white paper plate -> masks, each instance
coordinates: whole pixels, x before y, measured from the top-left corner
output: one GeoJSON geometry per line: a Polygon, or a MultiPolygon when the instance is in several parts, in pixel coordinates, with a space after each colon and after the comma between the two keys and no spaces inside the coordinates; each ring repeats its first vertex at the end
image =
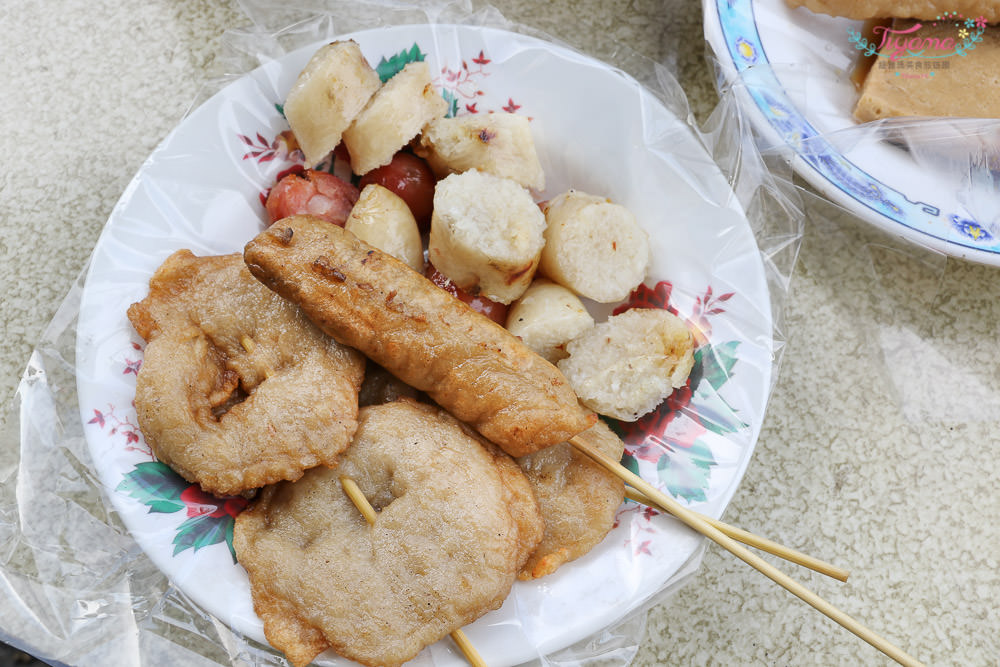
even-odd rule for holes
{"type": "MultiPolygon", "coordinates": [[[[655,257],[645,298],[651,304],[668,305],[695,323],[705,337],[690,404],[656,414],[625,435],[635,445],[625,460],[645,477],[713,517],[720,515],[734,492],[750,458],[763,416],[770,385],[772,328],[763,264],[747,221],[733,200],[726,181],[689,129],[629,77],[604,64],[533,38],[494,29],[453,26],[400,26],[352,34],[373,65],[396,54],[424,53],[438,84],[460,114],[515,109],[531,118],[549,185],[546,198],[572,187],[607,196],[630,207],[651,234],[655,257]]],[[[317,44],[264,66],[230,85],[191,114],[150,156],[117,205],[95,249],[83,296],[78,329],[77,360],[81,413],[95,466],[114,505],[138,543],[179,589],[211,614],[242,633],[263,641],[261,623],[253,612],[246,574],[235,562],[227,542],[240,501],[210,499],[153,460],[137,428],[133,398],[143,345],[125,318],[128,305],[146,296],[150,275],[173,250],[190,247],[197,255],[236,252],[265,226],[260,194],[298,158],[274,138],[287,128],[278,105],[317,44]]],[[[624,505],[616,528],[596,550],[551,576],[529,583],[518,582],[505,605],[465,629],[488,663],[496,667],[519,663],[579,641],[627,614],[658,592],[694,553],[700,541],[669,518],[624,505]]],[[[441,665],[464,663],[447,640],[427,649],[441,665]]]]}
{"type": "Polygon", "coordinates": [[[969,172],[946,163],[929,167],[928,161],[878,137],[878,132],[853,131],[857,125],[852,116],[857,94],[849,76],[858,54],[849,31],[859,31],[863,22],[815,14],[803,8],[789,9],[783,0],[704,0],[705,35],[729,82],[741,79],[737,99],[755,126],[769,142],[789,145],[796,153],[793,165],[798,174],[832,201],[887,232],[949,255],[989,264],[1000,264],[1000,199],[980,194],[981,185],[970,181],[969,172]]]}

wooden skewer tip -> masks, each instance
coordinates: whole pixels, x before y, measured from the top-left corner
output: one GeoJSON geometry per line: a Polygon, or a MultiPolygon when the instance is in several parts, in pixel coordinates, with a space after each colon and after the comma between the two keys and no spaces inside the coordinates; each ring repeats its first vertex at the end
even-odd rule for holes
{"type": "MultiPolygon", "coordinates": [[[[348,476],[342,474],[339,479],[346,494],[355,505],[369,524],[374,524],[377,518],[377,512],[367,499],[363,492],[354,480],[348,476]]],[[[456,629],[449,634],[468,661],[474,667],[487,667],[486,663],[465,634],[461,629],[456,629]]]]}
{"type": "Polygon", "coordinates": [[[900,664],[909,667],[923,667],[920,662],[851,617],[741,545],[692,511],[687,509],[637,475],[603,453],[578,435],[571,438],[569,442],[627,483],[643,493],[657,504],[694,530],[713,541],[788,591],[900,664]]]}
{"type": "MultiPolygon", "coordinates": [[[[699,515],[707,522],[731,538],[786,560],[830,577],[845,583],[850,575],[848,571],[821,560],[798,551],[789,547],[704,515],[699,515]]],[[[626,490],[626,497],[638,503],[666,511],[651,499],[641,492],[627,485],[626,490]]]]}

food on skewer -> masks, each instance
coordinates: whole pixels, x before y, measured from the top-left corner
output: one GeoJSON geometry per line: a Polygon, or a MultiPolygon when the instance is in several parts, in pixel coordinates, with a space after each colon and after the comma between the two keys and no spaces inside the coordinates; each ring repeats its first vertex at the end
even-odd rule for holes
{"type": "Polygon", "coordinates": [[[577,191],[571,190],[550,200],[544,207],[546,220],[545,241],[538,269],[540,274],[586,298],[602,303],[613,303],[625,299],[634,288],[644,280],[651,258],[648,235],[628,209],[603,198],[577,191]]]}
{"type": "Polygon", "coordinates": [[[425,392],[445,409],[515,457],[564,441],[592,425],[596,418],[582,409],[562,374],[497,324],[479,314],[396,259],[368,245],[341,228],[307,216],[296,216],[272,225],[245,246],[244,257],[251,272],[273,290],[302,307],[311,320],[335,339],[357,349],[411,386],[425,392]]]}
{"type": "MultiPolygon", "coordinates": [[[[341,475],[339,480],[344,491],[365,518],[369,525],[373,525],[378,521],[378,511],[371,505],[358,485],[349,477],[341,475]]],[[[450,636],[463,653],[466,658],[473,667],[486,667],[486,663],[461,629],[456,629],[451,632],[450,636]]]]}
{"type": "Polygon", "coordinates": [[[382,84],[379,76],[364,57],[355,41],[335,41],[321,48],[313,55],[286,96],[284,114],[304,154],[307,167],[314,167],[341,143],[343,134],[382,84]]]}
{"type": "Polygon", "coordinates": [[[365,187],[345,223],[345,229],[369,244],[399,259],[418,272],[422,272],[424,267],[424,255],[422,239],[414,217],[406,202],[396,194],[382,186],[374,184],[365,187]]]}
{"type": "MultiPolygon", "coordinates": [[[[536,579],[553,573],[561,566],[586,554],[604,539],[614,525],[617,512],[625,497],[624,482],[568,443],[564,442],[515,459],[531,486],[538,503],[544,527],[544,536],[519,573],[518,578],[524,580],[536,579]]],[[[404,397],[419,401],[419,393],[370,361],[358,400],[362,406],[390,403],[404,397]]],[[[614,460],[620,460],[625,445],[602,420],[583,433],[598,450],[614,460]]]]}
{"type": "Polygon", "coordinates": [[[297,307],[271,292],[250,274],[239,254],[198,258],[186,249],[173,253],[151,277],[149,296],[129,308],[128,317],[136,331],[148,342],[137,378],[135,404],[140,428],[154,455],[189,481],[199,483],[205,491],[219,495],[239,494],[279,480],[297,479],[309,467],[334,464],[356,429],[357,395],[363,372],[363,357],[324,335],[297,307]]]}
{"type": "Polygon", "coordinates": [[[493,301],[508,304],[523,294],[532,281],[544,243],[545,218],[526,189],[513,181],[473,169],[459,174],[450,175],[437,183],[428,246],[428,260],[460,289],[475,294],[482,294],[493,301]]]}
{"type": "Polygon", "coordinates": [[[634,308],[609,318],[567,344],[569,356],[557,363],[583,404],[601,414],[625,421],[633,421],[654,409],[677,388],[684,384],[693,366],[694,341],[691,332],[680,318],[665,310],[634,308]]]}
{"type": "Polygon", "coordinates": [[[507,314],[505,327],[535,352],[553,364],[567,355],[566,344],[594,326],[594,320],[580,299],[569,289],[543,278],[537,278],[520,298],[512,304],[507,314]]]}
{"type": "Polygon", "coordinates": [[[350,156],[351,167],[355,174],[362,175],[378,167],[388,164],[393,156],[417,136],[426,124],[447,114],[448,104],[432,85],[429,69],[426,61],[408,63],[403,69],[395,74],[377,91],[343,134],[343,141],[350,156]]]}
{"type": "Polygon", "coordinates": [[[237,518],[233,542],[240,562],[249,572],[255,609],[263,621],[268,641],[287,655],[294,665],[305,665],[328,646],[347,658],[369,665],[397,665],[415,656],[422,648],[501,605],[526,559],[543,534],[538,508],[524,475],[508,457],[475,436],[443,410],[406,401],[361,409],[357,434],[336,471],[318,467],[293,484],[283,483],[264,489],[257,500],[237,518]],[[380,514],[370,527],[341,488],[339,476],[351,477],[380,514]]]}
{"type": "MultiPolygon", "coordinates": [[[[531,484],[537,498],[544,523],[544,537],[518,575],[521,580],[535,579],[552,573],[565,563],[583,556],[603,540],[614,525],[616,513],[624,498],[624,482],[568,443],[561,443],[516,459],[531,484]]],[[[586,432],[589,441],[603,453],[614,460],[620,460],[624,449],[623,443],[602,420],[598,422],[586,432]]]]}
{"type": "Polygon", "coordinates": [[[545,176],[537,155],[529,119],[521,114],[497,113],[436,119],[425,128],[414,151],[426,160],[438,178],[474,169],[500,177],[511,179],[525,187],[537,191],[545,189],[545,176]]]}
{"type": "MultiPolygon", "coordinates": [[[[516,464],[445,411],[404,399],[362,409],[353,442],[336,470],[315,466],[297,481],[269,485],[236,521],[234,547],[250,578],[255,610],[262,617],[267,639],[299,667],[330,646],[345,656],[370,665],[397,665],[415,656],[423,647],[502,604],[516,577],[540,577],[595,545],[621,499],[621,484],[596,479],[576,455],[578,449],[672,513],[890,655],[885,643],[780,574],[620,464],[621,442],[577,402],[561,373],[502,328],[437,288],[413,269],[335,225],[310,216],[294,216],[280,221],[245,246],[245,265],[270,288],[307,308],[309,317],[339,339],[357,347],[473,425],[519,460],[543,500],[554,530],[545,533],[530,484],[516,464]],[[344,491],[344,480],[354,480],[382,511],[364,524],[344,491]],[[572,503],[575,487],[605,490],[595,511],[572,503]],[[573,534],[580,521],[597,523],[586,537],[573,534]]],[[[195,292],[211,300],[208,316],[197,309],[165,310],[161,319],[153,296],[130,309],[130,317],[153,351],[160,340],[169,340],[167,322],[190,320],[175,337],[180,349],[190,337],[198,350],[177,370],[188,373],[207,395],[196,407],[221,421],[241,408],[284,373],[285,322],[263,318],[268,326],[246,333],[240,327],[261,322],[261,306],[239,288],[233,293],[195,292]],[[232,388],[241,383],[251,396],[240,403],[232,388]],[[224,337],[224,343],[210,342],[211,332],[224,337]]],[[[340,377],[356,395],[361,357],[333,344],[326,352],[345,361],[340,377]]],[[[386,379],[372,400],[383,400],[405,386],[386,379]]],[[[290,414],[299,427],[311,428],[311,411],[290,414]]],[[[190,294],[160,287],[165,302],[190,294]]],[[[275,426],[264,417],[253,422],[271,437],[275,426]]],[[[166,373],[170,349],[153,366],[166,373]]],[[[683,362],[669,374],[676,384],[683,362]]],[[[307,80],[307,97],[320,94],[307,80]]],[[[188,415],[166,415],[182,423],[188,415]]]]}

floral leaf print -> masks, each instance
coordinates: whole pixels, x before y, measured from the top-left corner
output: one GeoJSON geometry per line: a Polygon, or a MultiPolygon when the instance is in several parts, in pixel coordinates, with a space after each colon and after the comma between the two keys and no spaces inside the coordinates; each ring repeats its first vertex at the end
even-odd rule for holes
{"type": "Polygon", "coordinates": [[[196,551],[204,547],[223,542],[227,542],[227,534],[231,533],[227,527],[227,523],[232,523],[232,518],[228,521],[221,521],[213,517],[205,515],[187,519],[179,527],[173,541],[174,547],[173,556],[177,555],[188,549],[196,551]]]}
{"type": "Polygon", "coordinates": [[[709,486],[709,478],[711,469],[716,463],[710,449],[702,441],[695,441],[686,452],[686,456],[680,457],[662,457],[658,463],[658,473],[673,495],[681,498],[689,502],[698,502],[708,500],[705,491],[709,486]]]}
{"type": "Polygon", "coordinates": [[[510,97],[507,104],[503,106],[503,110],[509,113],[513,113],[520,109],[522,105],[516,104],[510,97]]]}
{"type": "Polygon", "coordinates": [[[179,495],[186,508],[188,517],[178,528],[173,543],[175,545],[174,556],[189,548],[195,551],[206,546],[226,542],[235,564],[236,558],[232,540],[235,517],[244,509],[247,503],[246,499],[238,496],[219,498],[206,493],[195,484],[191,484],[179,495]]]}
{"type": "Polygon", "coordinates": [[[106,424],[104,413],[97,409],[93,409],[94,417],[89,420],[87,424],[95,424],[102,428],[104,428],[106,424]]]}
{"type": "Polygon", "coordinates": [[[252,160],[262,164],[276,160],[286,160],[301,161],[303,157],[296,138],[290,129],[277,134],[273,140],[269,140],[258,132],[254,138],[243,134],[237,134],[237,138],[250,149],[242,155],[242,160],[252,160]]]}
{"type": "Polygon", "coordinates": [[[448,103],[448,110],[445,117],[454,118],[458,113],[459,102],[455,93],[447,89],[442,89],[442,98],[448,103]]]}
{"type": "MultiPolygon", "coordinates": [[[[633,455],[626,451],[621,460],[621,464],[632,473],[638,476],[641,476],[641,471],[639,470],[638,459],[635,455],[633,455]]],[[[612,427],[612,430],[618,431],[612,427]]]]}
{"type": "Polygon", "coordinates": [[[722,435],[735,432],[748,425],[736,416],[736,410],[721,396],[718,390],[732,377],[733,368],[738,360],[736,356],[738,341],[730,341],[714,346],[705,346],[696,351],[696,368],[704,381],[696,383],[695,400],[698,406],[698,420],[706,430],[722,435]]]}
{"type": "MultiPolygon", "coordinates": [[[[140,451],[152,457],[151,453],[141,438],[140,428],[127,416],[123,418],[118,416],[115,406],[109,404],[106,410],[93,409],[94,416],[86,423],[98,426],[102,429],[107,429],[110,436],[120,436],[124,438],[126,451],[140,451]]],[[[130,368],[138,368],[142,361],[134,362],[126,360],[126,369],[122,374],[130,374],[130,368]]]]}
{"type": "Polygon", "coordinates": [[[187,517],[178,527],[173,542],[175,556],[189,548],[195,550],[214,544],[225,542],[235,563],[235,552],[232,545],[232,536],[235,517],[245,508],[247,501],[241,497],[218,498],[202,491],[198,485],[187,482],[166,465],[157,461],[138,463],[132,472],[126,474],[116,490],[126,494],[148,507],[150,513],[172,513],[186,511],[187,517]]]}
{"type": "Polygon", "coordinates": [[[378,73],[382,83],[387,81],[411,62],[419,62],[424,61],[426,55],[422,53],[418,45],[415,42],[410,49],[405,49],[387,59],[383,56],[376,67],[376,72],[378,73]]]}
{"type": "Polygon", "coordinates": [[[711,387],[718,388],[722,386],[732,377],[733,369],[738,360],[736,353],[739,344],[738,341],[730,341],[716,345],[708,345],[698,348],[695,352],[695,363],[700,363],[702,378],[708,382],[711,387]]]}
{"type": "MultiPolygon", "coordinates": [[[[482,49],[478,55],[468,60],[462,60],[460,65],[454,68],[444,65],[432,82],[441,90],[442,96],[449,106],[446,116],[450,118],[457,116],[462,111],[472,114],[493,112],[494,109],[480,108],[478,98],[485,95],[481,83],[492,74],[486,70],[492,61],[482,49]]],[[[508,97],[508,103],[503,109],[511,111],[508,107],[521,108],[508,97]]]]}
{"type": "Polygon", "coordinates": [[[172,513],[184,509],[185,504],[181,499],[181,493],[189,484],[183,480],[166,465],[157,461],[138,463],[132,472],[126,474],[116,490],[126,494],[148,507],[150,513],[172,513]]]}

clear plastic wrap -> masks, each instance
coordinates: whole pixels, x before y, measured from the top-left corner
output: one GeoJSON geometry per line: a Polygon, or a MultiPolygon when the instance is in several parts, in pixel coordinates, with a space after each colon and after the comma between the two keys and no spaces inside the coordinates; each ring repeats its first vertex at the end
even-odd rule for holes
{"type": "MultiPolygon", "coordinates": [[[[878,343],[885,363],[882,371],[894,388],[899,409],[907,419],[918,423],[945,413],[966,421],[982,421],[998,401],[993,386],[969,376],[967,397],[943,396],[932,387],[935,373],[965,373],[926,340],[934,337],[919,324],[922,313],[935,302],[949,256],[994,266],[1000,265],[1000,119],[897,117],[861,123],[852,115],[859,96],[853,78],[860,56],[872,53],[861,35],[863,22],[790,8],[783,0],[704,1],[706,36],[720,91],[743,109],[739,115],[752,125],[758,149],[766,160],[785,161],[813,191],[802,191],[808,221],[820,228],[830,220],[860,220],[872,227],[869,241],[859,248],[856,267],[870,280],[878,343]],[[925,286],[924,299],[915,306],[899,300],[892,287],[899,274],[912,275],[912,280],[925,286]]],[[[948,77],[947,66],[918,58],[897,63],[875,62],[872,67],[895,67],[911,77],[933,70],[939,79],[948,77]]]]}
{"type": "MultiPolygon", "coordinates": [[[[0,455],[0,623],[9,641],[55,664],[91,665],[186,664],[283,665],[285,659],[265,644],[249,604],[244,576],[227,545],[234,507],[201,495],[157,466],[142,440],[130,401],[143,346],[125,318],[127,305],[143,296],[150,273],[171,251],[184,246],[199,254],[236,251],[264,224],[259,195],[297,157],[279,140],[284,121],[276,106],[315,46],[335,36],[354,35],[372,61],[417,45],[442,74],[437,82],[462,113],[519,108],[533,117],[549,182],[544,198],[573,187],[604,194],[629,206],[650,229],[656,258],[646,287],[632,302],[674,308],[701,333],[699,379],[682,400],[635,427],[619,426],[628,444],[627,463],[701,512],[721,516],[749,462],[781,358],[783,307],[802,230],[802,205],[785,163],[761,156],[738,104],[726,94],[703,130],[695,127],[682,90],[668,68],[614,44],[596,61],[557,39],[505,20],[494,8],[463,3],[321,2],[295,4],[244,0],[251,27],[226,34],[223,73],[206,87],[181,126],[161,143],[123,195],[87,264],[33,353],[9,412],[0,455]]],[[[671,521],[627,503],[607,540],[590,554],[542,580],[518,583],[504,607],[469,626],[469,635],[493,665],[531,663],[628,665],[641,641],[645,609],[666,599],[698,569],[702,541],[671,521]]],[[[425,650],[412,664],[445,665],[461,662],[456,648],[444,641],[425,650]]],[[[324,655],[320,664],[344,662],[324,655]]]]}

